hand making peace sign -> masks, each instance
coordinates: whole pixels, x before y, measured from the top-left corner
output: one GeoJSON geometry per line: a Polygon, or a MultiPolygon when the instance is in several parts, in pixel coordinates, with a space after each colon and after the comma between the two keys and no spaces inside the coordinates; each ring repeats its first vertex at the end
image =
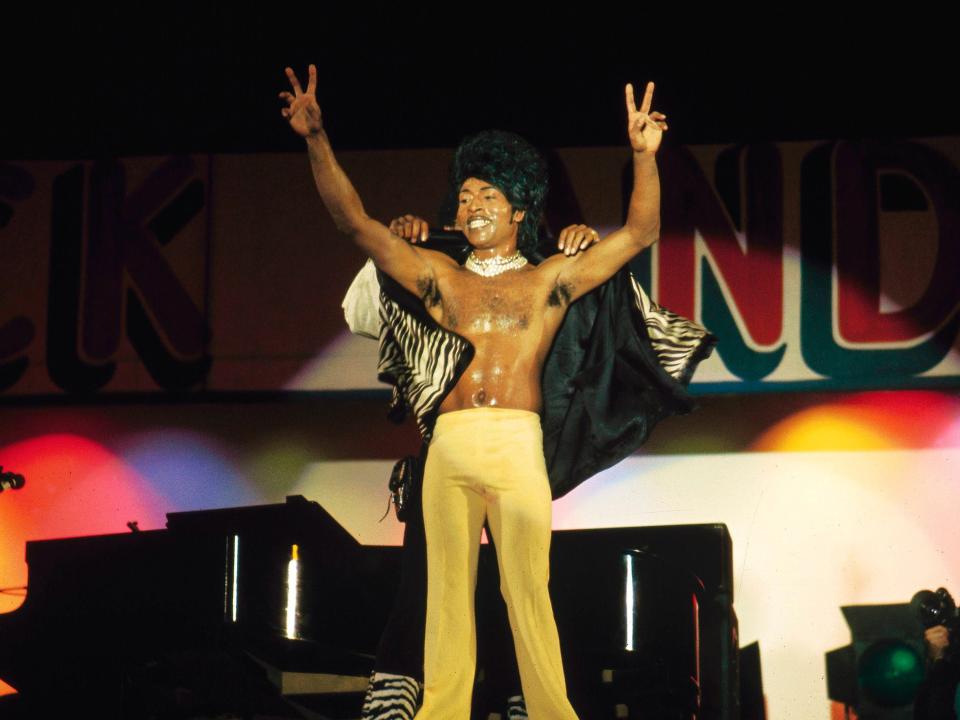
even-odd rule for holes
{"type": "Polygon", "coordinates": [[[283,117],[287,118],[291,127],[296,133],[305,138],[316,135],[322,131],[322,119],[321,112],[316,100],[317,71],[315,65],[308,65],[308,82],[306,92],[302,89],[295,73],[290,67],[284,68],[295,94],[286,91],[279,93],[279,97],[287,103],[287,107],[280,110],[283,117]]]}
{"type": "Polygon", "coordinates": [[[628,136],[632,147],[635,152],[655,153],[659,148],[663,132],[667,130],[666,116],[658,112],[650,112],[654,88],[654,82],[648,82],[640,108],[636,109],[633,86],[628,83],[625,87],[625,92],[628,136]]]}

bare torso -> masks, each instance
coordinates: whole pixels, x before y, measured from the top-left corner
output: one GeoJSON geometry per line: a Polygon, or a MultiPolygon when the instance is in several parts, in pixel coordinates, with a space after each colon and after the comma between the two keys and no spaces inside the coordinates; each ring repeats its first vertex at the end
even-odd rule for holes
{"type": "Polygon", "coordinates": [[[567,308],[567,303],[555,287],[553,277],[528,264],[523,268],[493,277],[482,277],[461,267],[439,274],[436,288],[424,288],[422,295],[428,311],[442,326],[463,336],[475,346],[475,354],[472,362],[440,406],[440,413],[479,407],[497,407],[528,410],[539,413],[542,401],[540,380],[543,364],[567,308]]]}

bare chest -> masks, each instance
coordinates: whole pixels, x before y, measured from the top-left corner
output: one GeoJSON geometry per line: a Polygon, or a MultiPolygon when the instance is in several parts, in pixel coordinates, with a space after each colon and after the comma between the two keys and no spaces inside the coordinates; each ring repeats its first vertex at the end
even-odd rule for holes
{"type": "Polygon", "coordinates": [[[508,276],[498,276],[494,278],[483,278],[467,272],[458,273],[450,286],[442,290],[441,314],[440,321],[450,329],[471,337],[498,335],[505,336],[522,335],[542,325],[546,304],[544,294],[539,287],[535,273],[514,273],[508,276]]]}

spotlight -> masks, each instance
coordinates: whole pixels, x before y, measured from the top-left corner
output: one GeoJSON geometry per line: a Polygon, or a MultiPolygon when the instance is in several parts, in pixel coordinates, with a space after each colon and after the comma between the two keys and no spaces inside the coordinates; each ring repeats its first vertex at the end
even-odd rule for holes
{"type": "Polygon", "coordinates": [[[925,675],[925,655],[921,628],[908,604],[848,606],[840,608],[851,630],[852,644],[826,653],[828,698],[853,708],[861,720],[910,720],[913,716],[913,703],[925,675]]]}

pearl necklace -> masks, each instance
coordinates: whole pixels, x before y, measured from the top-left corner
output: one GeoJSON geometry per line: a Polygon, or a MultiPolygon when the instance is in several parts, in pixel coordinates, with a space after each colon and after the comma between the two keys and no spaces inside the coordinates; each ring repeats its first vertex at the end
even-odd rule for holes
{"type": "Polygon", "coordinates": [[[484,277],[493,277],[510,270],[519,269],[528,263],[527,259],[517,250],[514,255],[507,257],[495,256],[486,260],[478,259],[472,250],[464,265],[469,270],[484,277]]]}

